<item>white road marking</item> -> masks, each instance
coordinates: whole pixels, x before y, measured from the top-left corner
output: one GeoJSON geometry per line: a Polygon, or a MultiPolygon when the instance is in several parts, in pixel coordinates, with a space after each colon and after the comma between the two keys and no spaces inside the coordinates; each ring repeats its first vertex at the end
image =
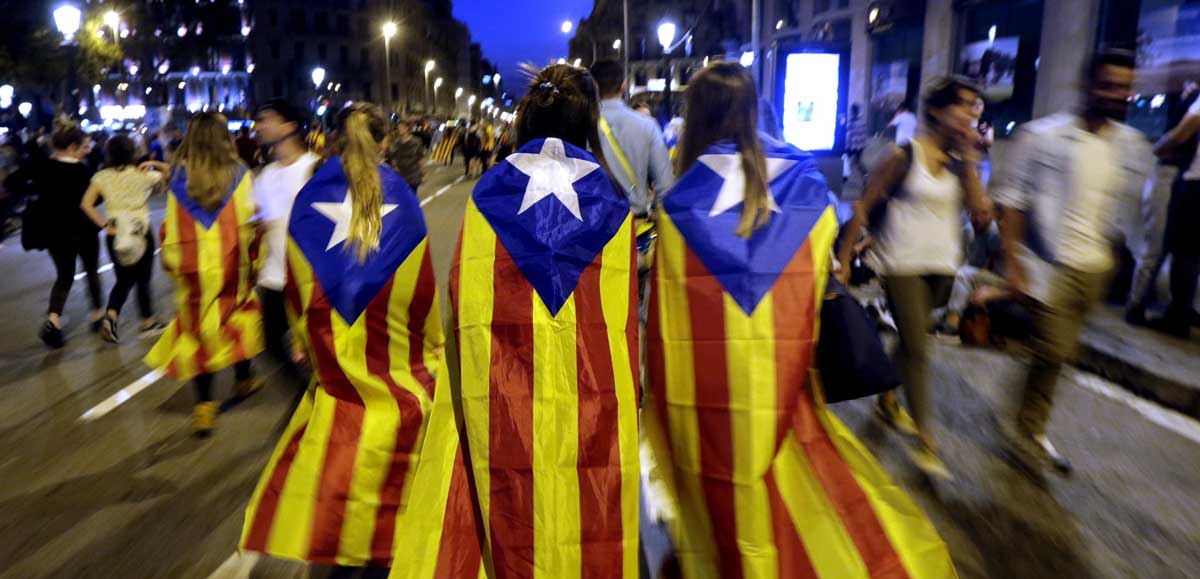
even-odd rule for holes
{"type": "Polygon", "coordinates": [[[424,207],[429,203],[446,192],[452,187],[462,182],[465,178],[465,176],[460,176],[451,183],[446,185],[439,189],[434,194],[420,202],[420,207],[424,207]]]}
{"type": "MultiPolygon", "coordinates": [[[[97,273],[100,274],[105,273],[112,270],[114,266],[114,263],[108,263],[97,267],[97,273]]],[[[86,272],[80,272],[75,275],[73,279],[77,281],[82,279],[86,276],[86,272]]],[[[156,248],[153,254],[157,255],[161,253],[161,248],[156,248]]]]}
{"type": "Polygon", "coordinates": [[[231,556],[222,563],[207,579],[248,579],[261,556],[259,554],[251,552],[234,552],[231,556]]]}
{"type": "Polygon", "coordinates": [[[1189,417],[1142,398],[1096,375],[1076,370],[1071,370],[1071,378],[1082,387],[1130,408],[1150,421],[1195,443],[1200,444],[1200,423],[1189,417]]]}
{"type": "Polygon", "coordinates": [[[157,382],[164,374],[160,369],[151,371],[120,390],[94,407],[83,413],[77,421],[82,422],[93,421],[99,419],[129,400],[134,396],[157,382]]]}

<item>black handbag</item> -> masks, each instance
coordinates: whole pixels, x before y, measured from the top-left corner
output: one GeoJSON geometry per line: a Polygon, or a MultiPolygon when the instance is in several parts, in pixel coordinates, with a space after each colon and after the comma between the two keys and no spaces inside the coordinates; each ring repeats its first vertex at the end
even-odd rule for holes
{"type": "Polygon", "coordinates": [[[876,330],[876,325],[865,310],[840,282],[831,277],[828,282],[821,312],[821,323],[819,339],[816,348],[816,364],[822,380],[826,403],[833,403],[878,395],[898,387],[902,381],[896,368],[887,354],[876,330]]]}
{"type": "Polygon", "coordinates": [[[48,248],[50,242],[48,229],[46,225],[46,212],[39,197],[29,198],[22,214],[22,221],[21,240],[23,249],[27,251],[44,250],[48,248]]]}

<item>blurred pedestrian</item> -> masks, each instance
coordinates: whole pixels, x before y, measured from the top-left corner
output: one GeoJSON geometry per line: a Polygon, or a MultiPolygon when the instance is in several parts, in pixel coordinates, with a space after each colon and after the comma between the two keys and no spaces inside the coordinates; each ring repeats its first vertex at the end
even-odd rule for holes
{"type": "Polygon", "coordinates": [[[1195,99],[1183,117],[1155,146],[1155,153],[1160,159],[1169,160],[1182,154],[1191,153],[1191,159],[1182,164],[1183,170],[1174,183],[1169,202],[1165,241],[1165,250],[1171,257],[1170,280],[1171,301],[1162,319],[1155,322],[1154,326],[1173,336],[1185,339],[1189,337],[1197,316],[1194,309],[1197,287],[1197,277],[1200,273],[1200,154],[1195,143],[1200,137],[1200,99],[1195,99]]]}
{"type": "Polygon", "coordinates": [[[424,165],[424,152],[420,140],[411,134],[411,126],[406,122],[401,121],[389,136],[386,147],[385,160],[388,165],[400,175],[415,193],[418,189],[423,179],[424,165]]]}
{"type": "Polygon", "coordinates": [[[736,62],[713,63],[692,78],[686,93],[687,118],[678,160],[678,181],[662,201],[649,326],[650,385],[643,407],[643,432],[665,474],[668,522],[684,577],[844,577],[850,569],[891,569],[902,576],[947,579],[955,576],[949,553],[928,519],[886,476],[878,464],[821,402],[820,385],[810,354],[817,339],[819,303],[828,279],[837,221],[828,188],[813,156],[758,132],[756,83],[750,71],[736,62]],[[857,538],[829,549],[831,532],[857,538]],[[881,520],[891,520],[886,533],[878,531],[881,520]]]}
{"type": "Polygon", "coordinates": [[[977,176],[977,134],[970,115],[979,90],[964,80],[950,78],[941,80],[925,95],[924,129],[905,145],[894,146],[878,170],[871,174],[863,197],[842,239],[839,254],[842,282],[847,283],[854,249],[863,227],[882,205],[882,223],[877,224],[876,250],[882,266],[881,275],[900,338],[896,361],[902,375],[911,418],[899,407],[894,392],[880,396],[875,411],[884,421],[906,433],[916,432],[920,445],[911,455],[915,465],[927,474],[943,478],[953,477],[938,455],[930,423],[931,401],[927,374],[928,358],[928,337],[933,309],[946,303],[952,287],[953,278],[963,261],[962,214],[965,207],[973,213],[990,212],[992,206],[977,176]]]}
{"type": "Polygon", "coordinates": [[[470,454],[475,501],[491,505],[486,534],[492,538],[491,558],[498,577],[565,577],[573,575],[633,579],[637,578],[637,430],[635,274],[632,270],[633,230],[630,207],[611,174],[601,146],[599,98],[588,69],[561,64],[544,68],[531,80],[516,112],[516,150],[504,163],[483,175],[471,196],[452,273],[451,292],[462,370],[461,399],[468,447],[493,450],[470,454]],[[552,528],[576,530],[550,541],[529,543],[524,534],[552,528]]]}
{"type": "Polygon", "coordinates": [[[1000,225],[1007,256],[1005,266],[1011,287],[1033,299],[1034,317],[1032,359],[1023,387],[1015,426],[1003,429],[1017,458],[1036,472],[1051,464],[1061,472],[1070,472],[1071,466],[1045,436],[1061,367],[1074,359],[1085,316],[1105,294],[1114,264],[1112,239],[1125,202],[1139,199],[1150,166],[1150,149],[1142,133],[1122,123],[1133,87],[1135,59],[1133,53],[1107,50],[1096,54],[1084,70],[1085,107],[1078,113],[1059,113],[1025,124],[1009,146],[1008,167],[994,192],[1003,208],[1000,225]]]}
{"type": "Polygon", "coordinates": [[[24,233],[42,240],[54,263],[57,277],[51,290],[47,318],[40,331],[41,340],[51,348],[63,348],[64,342],[62,314],[76,275],[77,260],[83,264],[90,306],[91,332],[100,332],[102,316],[101,283],[97,270],[99,255],[98,228],[81,209],[81,202],[94,173],[85,160],[91,140],[77,124],[59,119],[56,123],[49,140],[54,152],[48,159],[35,159],[12,174],[6,181],[6,189],[26,196],[37,195],[26,215],[30,217],[23,226],[32,230],[24,233]]]}
{"type": "Polygon", "coordinates": [[[100,334],[105,341],[116,344],[119,340],[119,314],[130,292],[136,287],[138,308],[142,321],[139,327],[140,337],[153,337],[166,328],[154,315],[151,281],[153,269],[155,243],[149,208],[149,198],[155,187],[167,179],[170,172],[170,166],[157,161],[148,161],[139,167],[135,158],[135,145],[129,137],[118,135],[108,140],[106,147],[106,167],[94,175],[81,203],[81,208],[96,225],[105,231],[108,251],[113,264],[116,280],[110,294],[100,334]],[[96,207],[100,202],[105,206],[103,215],[96,207]]]}
{"type": "Polygon", "coordinates": [[[247,509],[240,548],[284,558],[337,565],[331,577],[348,577],[361,571],[368,577],[386,577],[390,565],[397,577],[477,577],[480,559],[471,507],[465,487],[450,491],[452,474],[466,484],[442,352],[444,341],[425,223],[415,195],[394,171],[381,163],[388,122],[379,106],[359,101],[339,111],[329,140],[334,152],[297,195],[289,219],[288,300],[294,310],[296,333],[316,371],[316,377],[301,401],[261,477],[247,509]],[[454,550],[438,555],[441,544],[454,545],[454,550]]]}
{"type": "Polygon", "coordinates": [[[846,132],[846,147],[847,169],[844,175],[847,179],[854,173],[865,177],[866,170],[863,164],[862,155],[866,147],[868,135],[865,119],[861,112],[861,107],[857,102],[850,106],[846,132]]]}
{"type": "Polygon", "coordinates": [[[255,261],[260,258],[259,229],[253,221],[257,212],[252,191],[252,175],[239,158],[224,115],[205,111],[192,117],[174,159],[162,238],[161,263],[174,282],[176,316],[160,340],[145,357],[146,364],[179,381],[194,380],[195,402],[192,425],[195,436],[208,436],[213,430],[218,409],[212,392],[214,373],[233,365],[235,372],[234,396],[243,398],[260,388],[261,382],[252,374],[251,359],[263,350],[261,309],[253,285],[255,261]]]}
{"type": "Polygon", "coordinates": [[[977,147],[979,151],[979,170],[980,180],[986,188],[989,183],[991,174],[990,150],[994,142],[994,130],[990,121],[984,118],[986,106],[985,101],[982,96],[976,98],[972,111],[973,124],[978,134],[977,147]]]}
{"type": "Polygon", "coordinates": [[[465,176],[470,177],[479,174],[476,172],[482,148],[482,139],[479,133],[479,127],[477,125],[465,129],[465,133],[462,141],[462,151],[465,169],[465,176]]]}
{"type": "Polygon", "coordinates": [[[907,102],[902,102],[897,108],[888,126],[895,129],[895,136],[894,141],[897,146],[902,146],[912,141],[915,135],[918,125],[918,120],[907,102]]]}
{"type": "Polygon", "coordinates": [[[271,160],[254,179],[253,193],[265,231],[263,235],[265,255],[257,275],[257,283],[262,305],[264,344],[266,350],[281,366],[289,379],[300,389],[308,385],[305,374],[296,364],[300,345],[294,336],[292,345],[287,344],[289,325],[284,291],[287,283],[287,234],[288,222],[296,196],[313,174],[321,158],[307,150],[304,138],[308,115],[284,99],[273,99],[259,107],[255,114],[256,132],[259,143],[271,151],[271,160]]]}
{"type": "Polygon", "coordinates": [[[247,123],[240,127],[237,138],[235,142],[238,154],[246,166],[252,169],[256,167],[258,163],[257,157],[258,147],[255,140],[251,137],[250,128],[247,123]]]}

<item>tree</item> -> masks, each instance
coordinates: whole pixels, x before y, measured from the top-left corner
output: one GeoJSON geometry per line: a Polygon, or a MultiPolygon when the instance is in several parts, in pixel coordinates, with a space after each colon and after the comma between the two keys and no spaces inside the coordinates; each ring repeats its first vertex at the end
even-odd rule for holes
{"type": "MultiPolygon", "coordinates": [[[[48,25],[30,27],[4,26],[3,33],[8,34],[6,41],[0,48],[0,79],[22,88],[39,92],[51,92],[69,73],[69,47],[62,45],[62,35],[48,25]]],[[[75,38],[78,48],[76,65],[77,79],[81,86],[89,86],[102,78],[106,69],[122,62],[123,54],[119,46],[103,38],[101,17],[97,14],[88,17],[75,38]]]]}

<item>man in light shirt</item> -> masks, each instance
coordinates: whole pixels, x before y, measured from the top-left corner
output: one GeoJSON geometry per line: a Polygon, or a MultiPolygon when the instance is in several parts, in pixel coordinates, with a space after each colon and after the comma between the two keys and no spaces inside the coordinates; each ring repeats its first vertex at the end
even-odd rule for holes
{"type": "MultiPolygon", "coordinates": [[[[1190,160],[1183,165],[1182,172],[1174,182],[1169,202],[1165,241],[1166,250],[1171,254],[1170,284],[1171,301],[1163,318],[1155,324],[1160,330],[1182,339],[1189,339],[1197,287],[1197,278],[1200,273],[1200,151],[1192,153],[1190,160]]],[[[1190,106],[1181,121],[1156,144],[1155,153],[1160,159],[1169,160],[1184,151],[1200,132],[1200,99],[1196,99],[1190,106]]]]}
{"type": "Polygon", "coordinates": [[[1033,298],[1034,327],[1032,359],[1024,385],[1015,429],[1005,429],[1017,458],[1037,472],[1050,465],[1065,474],[1072,466],[1052,445],[1045,434],[1060,369],[1074,358],[1085,315],[1105,294],[1114,264],[1112,240],[1124,213],[1129,213],[1139,198],[1150,167],[1150,145],[1139,132],[1122,123],[1134,80],[1134,54],[1122,51],[1104,51],[1095,55],[1084,72],[1086,104],[1082,112],[1056,114],[1025,124],[1012,143],[1008,168],[994,194],[1003,209],[1001,228],[1006,254],[1006,271],[1013,289],[1033,298]]]}
{"type": "Polygon", "coordinates": [[[631,109],[621,98],[625,88],[624,69],[618,61],[604,58],[593,64],[590,71],[598,86],[601,98],[600,109],[601,117],[600,136],[604,157],[615,174],[613,176],[623,189],[629,200],[635,217],[641,219],[649,217],[656,197],[663,195],[675,182],[663,135],[655,121],[631,109]]]}
{"type": "Polygon", "coordinates": [[[263,311],[265,345],[268,353],[277,359],[287,373],[303,387],[303,374],[293,360],[293,353],[284,341],[289,328],[283,291],[286,285],[286,256],[288,219],[296,196],[312,175],[320,158],[308,150],[305,143],[306,115],[287,101],[280,99],[273,99],[257,109],[255,126],[260,145],[271,148],[271,162],[263,168],[254,181],[254,195],[266,230],[264,238],[267,254],[257,277],[263,311]]]}
{"type": "Polygon", "coordinates": [[[911,142],[914,138],[917,126],[917,118],[907,103],[902,103],[897,109],[893,118],[889,124],[889,127],[895,127],[895,142],[897,146],[902,146],[911,142]]]}

